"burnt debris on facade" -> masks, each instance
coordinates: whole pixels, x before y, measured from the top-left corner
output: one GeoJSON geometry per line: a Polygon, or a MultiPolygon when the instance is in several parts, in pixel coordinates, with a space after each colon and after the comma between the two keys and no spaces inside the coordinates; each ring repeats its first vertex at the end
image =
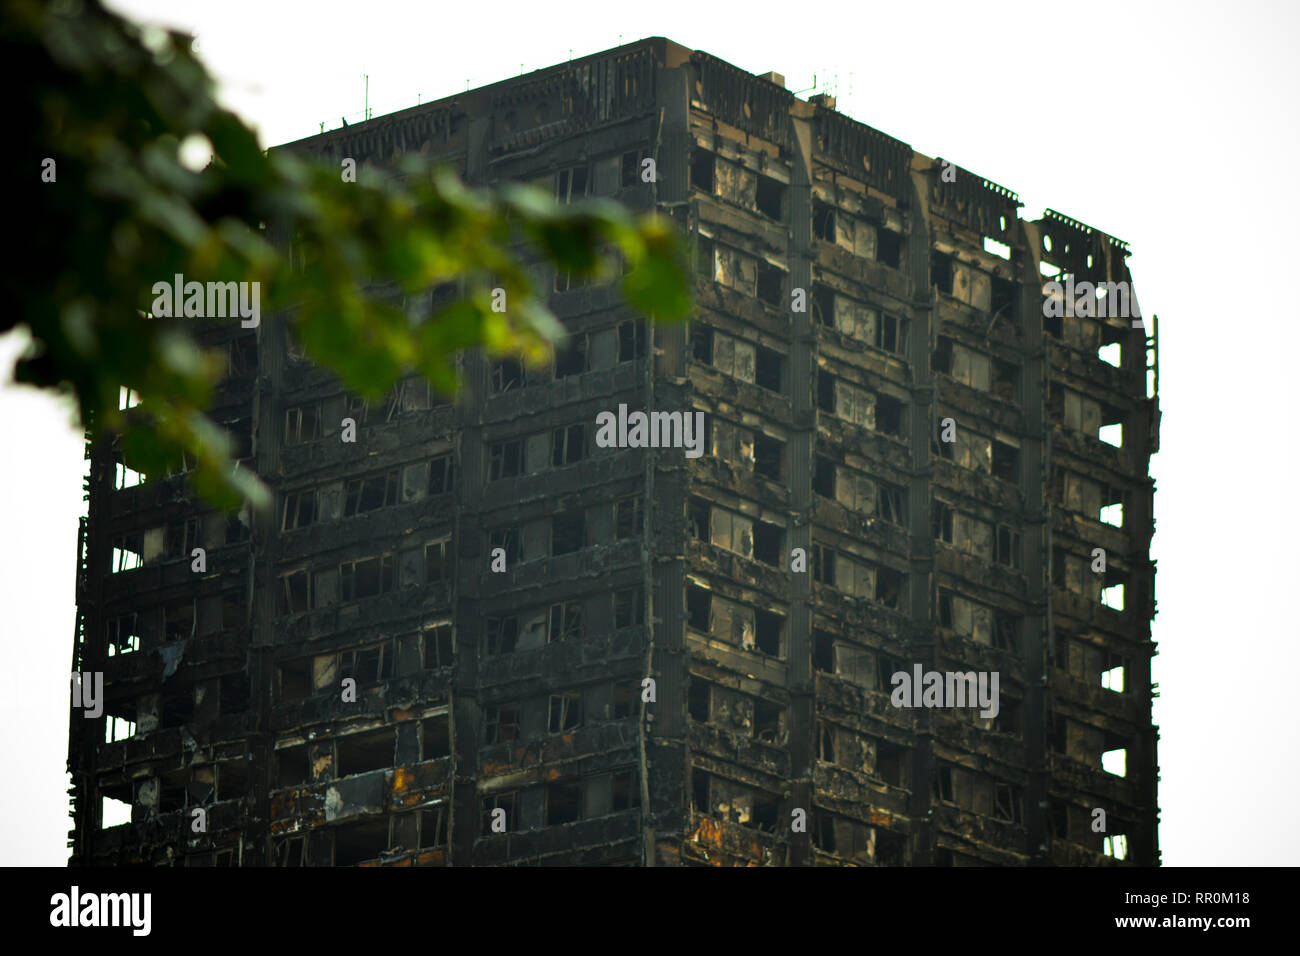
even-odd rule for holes
{"type": "MultiPolygon", "coordinates": [[[[112,446],[87,448],[92,466],[79,550],[75,671],[105,674],[103,715],[72,720],[73,864],[180,865],[909,865],[1158,863],[1156,729],[1152,726],[1153,486],[1147,467],[1159,433],[1155,325],[1105,307],[1129,281],[1126,244],[1054,211],[1026,222],[1015,193],[841,115],[830,96],[796,99],[775,73],[758,77],[658,37],[285,146],[301,154],[384,165],[409,152],[454,165],[470,185],[540,181],[564,202],[595,195],[670,214],[694,243],[697,307],[689,324],[657,325],[630,312],[612,291],[536,268],[572,338],[542,371],[472,353],[461,358],[464,394],[452,405],[412,378],[382,403],[363,404],[297,352],[276,315],[253,330],[228,322],[204,334],[230,357],[214,416],[234,433],[242,460],[276,491],[274,519],[213,514],[178,476],[144,484],[112,446]],[[705,413],[704,454],[596,442],[597,417],[626,409],[705,413]],[[998,708],[894,706],[891,677],[916,670],[998,675],[998,708]],[[102,827],[106,800],[130,804],[131,823],[102,827]],[[356,443],[339,441],[344,417],[357,421],[356,443]],[[191,570],[195,546],[206,548],[206,570],[191,570]]],[[[430,315],[445,291],[404,300],[414,322],[430,315]]]]}

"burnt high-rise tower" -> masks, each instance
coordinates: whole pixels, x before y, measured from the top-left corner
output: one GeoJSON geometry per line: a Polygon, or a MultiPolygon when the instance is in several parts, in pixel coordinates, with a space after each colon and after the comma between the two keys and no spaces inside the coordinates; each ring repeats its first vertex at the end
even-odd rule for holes
{"type": "MultiPolygon", "coordinates": [[[[141,485],[115,449],[95,446],[79,560],[76,671],[105,673],[105,715],[73,719],[70,760],[76,790],[72,862],[206,865],[455,864],[1156,864],[1156,731],[1151,722],[1153,484],[1147,471],[1158,433],[1155,323],[1135,317],[1124,243],[1056,212],[1025,222],[1014,193],[839,114],[831,97],[797,100],[774,73],[760,77],[654,38],[286,146],[336,164],[345,156],[382,166],[410,152],[453,165],[470,184],[541,181],[564,203],[593,195],[668,212],[695,243],[697,307],[689,324],[655,325],[629,312],[612,291],[537,270],[572,338],[543,371],[466,354],[463,396],[447,405],[415,379],[368,408],[296,351],[282,317],[205,332],[231,359],[214,415],[238,437],[241,457],[277,492],[274,517],[228,518],[203,509],[181,475],[141,485]],[[598,446],[596,416],[617,409],[705,413],[704,453],[598,446]],[[921,671],[998,676],[998,707],[894,707],[891,677],[921,671]],[[131,824],[101,828],[104,799],[131,803],[131,824]],[[357,442],[340,442],[341,420],[357,421],[357,442]],[[207,570],[194,573],[189,554],[205,547],[207,570]],[[207,809],[207,832],[190,827],[196,807],[207,809]],[[508,569],[488,568],[499,547],[508,569]]],[[[442,288],[404,302],[414,322],[428,317],[448,293],[442,288]]]]}

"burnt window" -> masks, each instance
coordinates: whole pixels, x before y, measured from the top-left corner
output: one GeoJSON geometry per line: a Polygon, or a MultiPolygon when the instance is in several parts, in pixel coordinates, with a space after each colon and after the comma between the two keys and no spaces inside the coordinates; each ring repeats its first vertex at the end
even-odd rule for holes
{"type": "Polygon", "coordinates": [[[1018,386],[1020,375],[1020,366],[998,359],[993,359],[993,373],[992,391],[995,396],[1004,400],[1014,402],[1018,402],[1018,386]]]}
{"type": "Polygon", "coordinates": [[[937,251],[931,251],[931,279],[937,290],[944,294],[951,295],[953,291],[953,262],[951,256],[937,251]]]}
{"type": "Polygon", "coordinates": [[[568,601],[560,603],[552,604],[549,613],[548,642],[577,639],[582,638],[583,626],[582,604],[577,601],[568,601]]]}
{"type": "Polygon", "coordinates": [[[321,438],[321,427],[319,402],[286,409],[284,444],[289,446],[311,442],[321,438]]]}
{"type": "Polygon", "coordinates": [[[1017,283],[1003,279],[995,275],[992,279],[992,291],[991,306],[994,314],[1013,321],[1017,319],[1017,305],[1019,297],[1019,287],[1017,283]]]}
{"type": "Polygon", "coordinates": [[[709,632],[711,611],[711,594],[708,590],[697,585],[692,584],[688,586],[686,598],[688,625],[691,629],[703,632],[709,632]]]}
{"type": "Polygon", "coordinates": [[[1002,612],[995,612],[993,622],[994,645],[999,649],[1010,651],[1018,654],[1020,646],[1020,617],[1002,612]]]}
{"type": "Polygon", "coordinates": [[[692,496],[688,499],[687,506],[688,531],[691,537],[707,543],[710,539],[710,519],[711,509],[708,501],[702,498],[692,496]]]}
{"type": "Polygon", "coordinates": [[[392,670],[392,648],[386,643],[362,649],[345,651],[340,654],[340,679],[354,679],[360,687],[373,684],[390,679],[392,670]]]}
{"type": "Polygon", "coordinates": [[[394,505],[398,502],[399,474],[395,469],[351,480],[347,483],[344,516],[349,517],[394,505]]]}
{"type": "Polygon", "coordinates": [[[279,689],[278,700],[283,701],[290,701],[302,699],[312,695],[311,658],[283,662],[277,666],[279,689]]]}
{"type": "Polygon", "coordinates": [[[814,284],[812,288],[812,307],[814,321],[829,328],[834,328],[834,309],[835,295],[832,289],[822,284],[814,284]]]}
{"type": "Polygon", "coordinates": [[[621,628],[643,624],[645,619],[644,593],[640,586],[614,591],[614,608],[615,628],[621,628]]]}
{"type": "Polygon", "coordinates": [[[643,524],[643,499],[639,496],[631,496],[620,499],[615,502],[615,536],[618,540],[637,536],[641,533],[643,524]]]}
{"type": "Polygon", "coordinates": [[[581,780],[567,780],[546,783],[546,825],[551,826],[576,822],[581,818],[583,787],[581,780]]]}
{"type": "Polygon", "coordinates": [[[553,429],[553,439],[552,466],[559,467],[580,461],[586,457],[585,425],[580,424],[553,429]]]}
{"type": "Polygon", "coordinates": [[[552,556],[559,556],[575,552],[585,546],[585,511],[578,509],[552,516],[552,556]]]}
{"type": "Polygon", "coordinates": [[[935,539],[947,543],[953,543],[954,537],[954,510],[948,505],[935,499],[932,503],[932,534],[935,539]]]}
{"type": "Polygon", "coordinates": [[[701,678],[692,676],[690,680],[688,692],[688,708],[690,717],[697,722],[704,723],[710,721],[711,711],[711,684],[701,678]]]}
{"type": "Polygon", "coordinates": [[[893,315],[881,314],[877,323],[876,347],[892,353],[900,354],[905,351],[906,343],[906,322],[893,315]]]}
{"type": "Polygon", "coordinates": [[[756,642],[758,650],[765,654],[775,657],[780,657],[782,650],[782,639],[785,622],[784,616],[775,612],[759,609],[755,609],[756,642]]]}
{"type": "Polygon", "coordinates": [[[452,560],[451,539],[444,538],[436,541],[427,543],[425,547],[425,584],[445,582],[451,578],[452,560]]]}
{"type": "Polygon", "coordinates": [[[587,369],[587,339],[585,335],[570,335],[562,347],[555,350],[554,378],[559,379],[584,373],[587,369]]]}
{"type": "Polygon", "coordinates": [[[946,374],[951,374],[953,365],[953,341],[945,336],[938,336],[936,342],[936,346],[931,356],[931,364],[932,370],[946,374]]]}
{"type": "Polygon", "coordinates": [[[639,320],[622,321],[618,326],[618,359],[620,363],[634,360],[646,356],[646,328],[643,322],[639,320]]]}
{"type": "Polygon", "coordinates": [[[814,628],[813,633],[814,644],[813,655],[813,661],[815,669],[824,673],[835,673],[834,658],[834,638],[832,634],[826,631],[814,628]]]}
{"type": "Polygon", "coordinates": [[[757,298],[768,305],[778,307],[782,306],[785,275],[783,270],[760,259],[757,268],[757,298]]]}
{"type": "Polygon", "coordinates": [[[877,514],[884,521],[900,526],[907,526],[906,490],[901,487],[883,482],[877,482],[877,514]]]}
{"type": "Polygon", "coordinates": [[[636,715],[639,698],[639,683],[633,679],[614,682],[612,690],[612,720],[625,719],[636,715]]]}
{"type": "Polygon", "coordinates": [[[307,747],[303,744],[282,748],[276,751],[276,787],[281,788],[299,786],[309,781],[309,771],[307,755],[307,747]]]}
{"type": "Polygon", "coordinates": [[[812,483],[812,488],[815,493],[830,499],[835,499],[836,477],[835,465],[831,460],[817,454],[814,458],[814,467],[812,483]]]}
{"type": "Polygon", "coordinates": [[[454,650],[452,629],[449,624],[430,627],[425,629],[423,635],[423,645],[424,669],[436,669],[453,665],[454,650]]]}
{"type": "Polygon", "coordinates": [[[282,522],[282,530],[287,531],[309,526],[315,522],[317,514],[317,505],[315,489],[306,491],[285,493],[284,500],[282,522]]]}
{"type": "Polygon", "coordinates": [[[439,805],[434,807],[417,811],[419,815],[419,849],[430,849],[448,846],[448,821],[449,813],[446,805],[439,805]]]}
{"type": "Polygon", "coordinates": [[[613,812],[618,812],[639,807],[641,795],[638,774],[633,770],[614,773],[612,783],[612,801],[611,808],[613,812]]]}
{"type": "Polygon", "coordinates": [[[1004,481],[1013,482],[1019,481],[1019,449],[994,439],[993,443],[992,456],[992,466],[994,476],[1004,481]]]}
{"type": "Polygon", "coordinates": [[[756,199],[756,208],[763,215],[776,221],[783,221],[784,216],[783,212],[785,185],[774,179],[760,174],[757,178],[756,199]]]}
{"type": "Polygon", "coordinates": [[[432,459],[430,466],[428,492],[430,496],[448,493],[454,490],[455,474],[455,460],[450,454],[432,459]]]}
{"type": "Polygon", "coordinates": [[[887,228],[879,228],[877,232],[877,247],[876,256],[878,261],[891,268],[898,269],[901,265],[902,235],[887,228]]]}
{"type": "Polygon", "coordinates": [[[782,743],[785,709],[779,705],[759,699],[754,701],[753,737],[765,743],[778,744],[782,743]]]}
{"type": "Polygon", "coordinates": [[[550,733],[561,733],[575,729],[582,725],[583,712],[581,694],[576,691],[571,691],[556,695],[551,695],[549,699],[548,720],[548,729],[550,733]]]}
{"type": "Polygon", "coordinates": [[[524,442],[520,439],[492,443],[489,447],[489,481],[493,481],[520,475],[523,471],[524,457],[524,442]]]}
{"type": "Polygon", "coordinates": [[[817,407],[821,410],[832,414],[836,413],[835,384],[835,377],[819,369],[816,374],[817,384],[817,407]]]}
{"type": "Polygon", "coordinates": [[[395,746],[395,733],[392,727],[370,732],[349,734],[336,739],[338,778],[386,768],[393,766],[395,746]]]}
{"type": "Polygon", "coordinates": [[[520,708],[518,703],[503,703],[498,705],[485,707],[484,739],[487,744],[514,742],[519,737],[519,720],[520,708]]]}
{"type": "Polygon", "coordinates": [[[898,609],[902,602],[902,594],[905,582],[905,575],[888,567],[880,567],[876,570],[875,593],[875,600],[884,606],[893,609],[898,609]]]}
{"type": "Polygon", "coordinates": [[[757,346],[755,364],[755,383],[761,387],[779,393],[783,392],[782,379],[782,369],[784,358],[780,353],[762,346],[757,346]]]}
{"type": "Polygon", "coordinates": [[[491,370],[491,386],[493,394],[524,387],[525,379],[522,363],[515,359],[503,359],[493,363],[491,370]]]}
{"type": "Polygon", "coordinates": [[[779,482],[782,477],[782,464],[784,443],[760,433],[755,435],[754,444],[754,469],[755,473],[779,482]]]}
{"type": "Polygon", "coordinates": [[[303,613],[311,608],[311,577],[307,569],[300,569],[281,575],[281,613],[303,613]]]}
{"type": "Polygon", "coordinates": [[[876,407],[876,430],[883,433],[897,437],[902,438],[904,429],[904,407],[903,403],[891,397],[882,394],[877,396],[876,407]]]}
{"type": "Polygon", "coordinates": [[[875,775],[887,784],[892,786],[903,787],[907,786],[907,767],[908,751],[903,747],[883,741],[878,741],[876,747],[876,762],[875,775]]]}
{"type": "Polygon", "coordinates": [[[511,527],[491,530],[489,534],[489,556],[494,558],[496,550],[501,549],[508,567],[522,560],[521,534],[518,528],[511,527]]]}
{"type": "Polygon", "coordinates": [[[1021,563],[1020,558],[1021,544],[1019,531],[1007,525],[998,525],[995,546],[995,561],[1014,569],[1019,569],[1021,563]]]}
{"type": "Polygon", "coordinates": [[[814,580],[831,586],[835,585],[835,564],[832,550],[822,545],[814,543],[811,547],[812,575],[814,580]]]}
{"type": "Polygon", "coordinates": [[[341,601],[350,601],[376,596],[391,591],[393,586],[393,558],[391,554],[387,554],[339,564],[339,592],[341,601]]]}
{"type": "Polygon", "coordinates": [[[425,719],[421,723],[421,760],[427,760],[445,758],[451,756],[450,720],[449,716],[445,714],[425,719]]]}
{"type": "Polygon", "coordinates": [[[697,324],[691,330],[691,341],[692,355],[696,362],[712,365],[713,341],[713,330],[708,326],[697,324]]]}
{"type": "Polygon", "coordinates": [[[485,633],[486,643],[485,652],[486,656],[495,656],[512,653],[516,647],[519,631],[518,618],[515,614],[506,616],[490,616],[486,618],[485,633]]]}
{"type": "Polygon", "coordinates": [[[831,243],[836,243],[835,207],[814,198],[812,205],[812,230],[815,238],[831,243]]]}
{"type": "Polygon", "coordinates": [[[696,148],[692,153],[690,169],[690,184],[692,188],[696,188],[712,194],[714,190],[714,168],[715,158],[713,153],[708,151],[696,148]]]}
{"type": "Polygon", "coordinates": [[[757,520],[753,525],[753,555],[756,560],[772,566],[780,566],[782,562],[782,548],[785,534],[784,529],[776,525],[757,520]]]}
{"type": "Polygon", "coordinates": [[[644,149],[621,153],[621,171],[620,182],[622,187],[634,186],[642,182],[641,173],[645,158],[649,158],[649,153],[644,149]]]}
{"type": "Polygon", "coordinates": [[[586,196],[588,185],[588,168],[586,164],[582,164],[558,170],[556,174],[556,200],[561,203],[568,203],[586,196]]]}
{"type": "Polygon", "coordinates": [[[1018,824],[1022,822],[1022,808],[1023,802],[1020,788],[1009,783],[997,782],[995,786],[994,815],[996,819],[1018,824]]]}

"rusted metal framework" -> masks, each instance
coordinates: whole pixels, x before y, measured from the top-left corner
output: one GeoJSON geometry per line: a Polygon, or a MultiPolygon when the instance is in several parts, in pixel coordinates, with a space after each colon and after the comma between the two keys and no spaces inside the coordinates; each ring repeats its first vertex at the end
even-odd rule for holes
{"type": "MultiPolygon", "coordinates": [[[[669,212],[694,241],[698,308],[689,326],[655,326],[628,312],[607,287],[576,287],[537,266],[573,338],[546,370],[464,356],[464,398],[448,405],[414,379],[369,408],[297,353],[279,316],[255,329],[213,328],[204,337],[231,357],[215,413],[239,439],[241,457],[277,491],[274,520],[212,515],[188,494],[183,476],[137,486],[116,448],[95,446],[79,550],[75,669],[106,674],[105,715],[73,719],[69,755],[76,797],[71,862],[194,865],[779,865],[1156,864],[1156,729],[1151,725],[1153,454],[1158,439],[1155,324],[1051,308],[1064,295],[1046,281],[1128,284],[1125,244],[1055,212],[1025,222],[1015,193],[839,114],[828,96],[802,102],[779,84],[657,37],[290,145],[297,153],[383,165],[409,152],[454,165],[468,182],[542,181],[564,202],[592,194],[669,212]],[[706,413],[705,453],[597,447],[595,419],[619,408],[706,413]],[[894,707],[890,677],[915,667],[1000,674],[1000,709],[894,707]],[[105,798],[131,804],[131,824],[102,828],[105,798]],[[356,444],[339,441],[345,417],[359,423],[356,444]],[[206,571],[191,570],[191,547],[207,548],[206,571]],[[495,548],[508,555],[507,571],[490,570],[495,548]]],[[[429,316],[446,290],[404,300],[414,322],[429,316]]]]}

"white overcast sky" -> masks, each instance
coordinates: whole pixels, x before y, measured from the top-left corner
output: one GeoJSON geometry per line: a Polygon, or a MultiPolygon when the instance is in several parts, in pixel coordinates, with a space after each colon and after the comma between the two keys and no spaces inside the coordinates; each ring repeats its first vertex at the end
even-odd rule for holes
{"type": "MultiPolygon", "coordinates": [[[[1300,826],[1287,801],[1296,792],[1297,720],[1291,678],[1300,672],[1295,603],[1300,586],[1296,495],[1293,394],[1300,337],[1289,266],[1271,279],[1260,270],[1295,253],[1299,12],[1295,3],[1026,2],[821,3],[806,8],[764,3],[521,3],[327,2],[116,0],[120,13],[193,32],[228,104],[259,129],[265,146],[290,141],[361,118],[367,72],[374,116],[416,104],[648,36],[664,36],[753,72],[782,72],[789,88],[836,92],[841,112],[1019,192],[1029,219],[1049,206],[1132,244],[1132,272],[1144,313],[1161,317],[1162,452],[1156,457],[1157,656],[1161,846],[1168,865],[1293,865],[1300,826]]],[[[0,755],[8,780],[0,795],[0,863],[62,865],[67,861],[66,740],[77,516],[82,513],[83,446],[67,405],[9,384],[20,341],[0,336],[0,406],[6,467],[0,470],[0,581],[8,692],[0,694],[0,755]]]]}

